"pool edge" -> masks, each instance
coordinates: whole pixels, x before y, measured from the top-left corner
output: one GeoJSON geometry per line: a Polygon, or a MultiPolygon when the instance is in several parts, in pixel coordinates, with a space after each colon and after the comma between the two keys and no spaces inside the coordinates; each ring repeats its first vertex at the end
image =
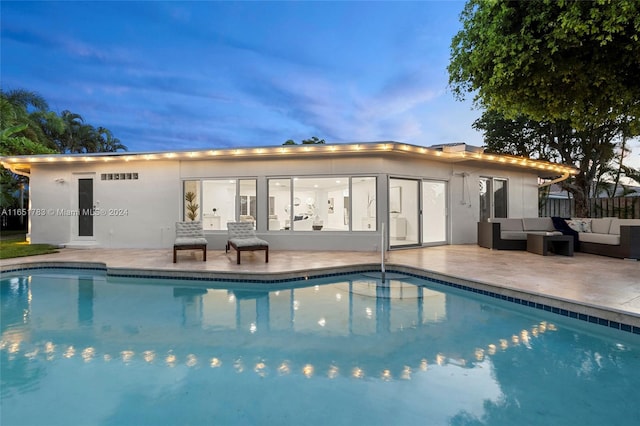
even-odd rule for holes
{"type": "MultiPolygon", "coordinates": [[[[640,315],[630,312],[588,304],[535,292],[501,286],[482,281],[448,275],[417,267],[391,263],[386,265],[387,272],[398,272],[419,278],[429,279],[443,285],[534,308],[571,318],[640,335],[640,315]]],[[[279,284],[296,280],[328,277],[356,273],[380,271],[380,264],[368,263],[281,272],[242,272],[175,270],[111,267],[102,262],[62,261],[36,261],[14,265],[0,265],[0,274],[4,274],[43,269],[73,269],[105,272],[106,276],[119,277],[170,279],[183,279],[196,282],[250,282],[256,284],[279,284]]]]}

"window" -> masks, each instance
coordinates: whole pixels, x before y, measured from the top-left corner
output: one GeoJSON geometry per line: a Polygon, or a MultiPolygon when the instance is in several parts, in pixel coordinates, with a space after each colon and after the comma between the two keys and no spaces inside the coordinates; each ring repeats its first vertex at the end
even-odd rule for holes
{"type": "Polygon", "coordinates": [[[493,205],[494,217],[500,218],[504,218],[508,217],[507,212],[507,181],[502,179],[494,179],[492,183],[493,183],[493,205]]]}
{"type": "Polygon", "coordinates": [[[268,184],[269,209],[268,214],[268,230],[273,231],[290,229],[291,203],[291,179],[269,179],[268,184]]]}
{"type": "Polygon", "coordinates": [[[377,207],[376,198],[377,190],[375,177],[352,177],[352,216],[353,220],[352,227],[352,231],[375,231],[377,228],[377,207]]]}
{"type": "Polygon", "coordinates": [[[507,190],[508,192],[507,180],[487,177],[481,177],[479,181],[480,207],[480,221],[486,221],[489,217],[500,218],[504,218],[508,217],[508,207],[507,190]]]}
{"type": "MultiPolygon", "coordinates": [[[[216,179],[202,181],[202,197],[196,196],[197,209],[203,222],[203,230],[225,230],[227,222],[242,221],[252,222],[255,228],[257,209],[256,179],[216,179]]],[[[199,181],[185,181],[185,198],[187,194],[187,187],[198,187],[199,181]]],[[[185,204],[185,211],[189,206],[185,204]]]]}
{"type": "Polygon", "coordinates": [[[203,228],[206,230],[219,230],[226,229],[226,223],[229,221],[235,221],[235,204],[236,182],[233,178],[224,180],[205,180],[202,182],[203,192],[203,200],[202,204],[203,210],[203,228]]]}
{"type": "Polygon", "coordinates": [[[338,177],[324,178],[294,178],[293,185],[293,223],[292,230],[297,231],[322,230],[328,231],[349,230],[350,216],[349,177],[338,177]]]}
{"type": "Polygon", "coordinates": [[[239,199],[240,203],[239,208],[239,220],[242,221],[252,222],[256,229],[257,211],[256,181],[253,179],[243,179],[239,181],[239,199]]]}
{"type": "Polygon", "coordinates": [[[196,221],[201,219],[200,202],[200,181],[183,181],[183,188],[184,193],[183,200],[183,221],[196,221]]]}
{"type": "Polygon", "coordinates": [[[268,227],[269,231],[282,230],[305,231],[375,231],[377,214],[376,191],[376,177],[359,177],[335,176],[333,177],[314,177],[274,178],[268,180],[268,227]]]}

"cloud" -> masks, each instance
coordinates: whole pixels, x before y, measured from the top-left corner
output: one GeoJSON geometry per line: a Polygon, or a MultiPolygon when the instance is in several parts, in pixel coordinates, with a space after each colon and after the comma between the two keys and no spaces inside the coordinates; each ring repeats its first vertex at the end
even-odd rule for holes
{"type": "Polygon", "coordinates": [[[59,46],[56,42],[46,35],[40,32],[34,31],[24,28],[20,28],[4,23],[0,32],[1,36],[5,43],[9,40],[15,41],[15,42],[29,45],[44,49],[53,48],[59,46]]]}
{"type": "Polygon", "coordinates": [[[237,81],[244,94],[262,105],[298,122],[318,136],[330,140],[344,141],[351,140],[373,140],[407,138],[413,138],[421,134],[422,122],[420,109],[443,94],[443,90],[438,91],[418,72],[407,70],[400,71],[382,83],[380,89],[372,91],[366,87],[353,82],[335,81],[324,75],[302,69],[287,71],[284,76],[276,72],[263,72],[253,73],[250,78],[244,78],[237,81]]]}
{"type": "Polygon", "coordinates": [[[34,47],[44,58],[52,50],[60,52],[68,58],[57,58],[59,59],[70,60],[75,60],[79,59],[85,62],[91,62],[102,65],[107,65],[126,64],[131,62],[130,57],[132,56],[124,49],[107,49],[99,48],[91,44],[71,37],[51,34],[42,31],[12,26],[2,28],[2,37],[5,41],[9,40],[34,47]]]}

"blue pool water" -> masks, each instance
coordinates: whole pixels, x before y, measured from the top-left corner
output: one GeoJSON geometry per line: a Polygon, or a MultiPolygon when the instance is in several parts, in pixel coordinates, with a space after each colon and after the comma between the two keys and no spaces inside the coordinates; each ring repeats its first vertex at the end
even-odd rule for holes
{"type": "Polygon", "coordinates": [[[1,425],[36,425],[636,425],[640,414],[640,336],[451,288],[414,277],[391,276],[382,287],[380,280],[368,275],[345,275],[277,284],[249,285],[241,289],[234,283],[108,277],[96,271],[39,270],[1,279],[1,425]]]}

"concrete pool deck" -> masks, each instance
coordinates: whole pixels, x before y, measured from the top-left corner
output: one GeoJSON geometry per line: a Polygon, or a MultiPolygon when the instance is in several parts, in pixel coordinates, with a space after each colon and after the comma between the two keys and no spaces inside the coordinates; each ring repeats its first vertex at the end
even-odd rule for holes
{"type": "MultiPolygon", "coordinates": [[[[491,250],[473,245],[442,246],[389,251],[386,256],[386,269],[410,272],[508,296],[527,300],[596,317],[640,327],[640,262],[579,253],[572,257],[558,256],[542,256],[523,251],[503,251],[491,250]]],[[[144,271],[149,273],[170,275],[184,272],[201,276],[217,276],[229,278],[248,277],[265,279],[318,274],[354,270],[360,265],[380,267],[380,253],[369,252],[317,251],[310,252],[270,250],[268,264],[264,262],[264,252],[242,252],[242,265],[236,265],[236,251],[208,250],[206,263],[202,261],[201,253],[184,251],[178,253],[178,263],[172,263],[172,249],[61,249],[58,253],[36,256],[0,260],[0,269],[5,270],[34,263],[63,262],[84,262],[101,263],[122,273],[144,271]]]]}

